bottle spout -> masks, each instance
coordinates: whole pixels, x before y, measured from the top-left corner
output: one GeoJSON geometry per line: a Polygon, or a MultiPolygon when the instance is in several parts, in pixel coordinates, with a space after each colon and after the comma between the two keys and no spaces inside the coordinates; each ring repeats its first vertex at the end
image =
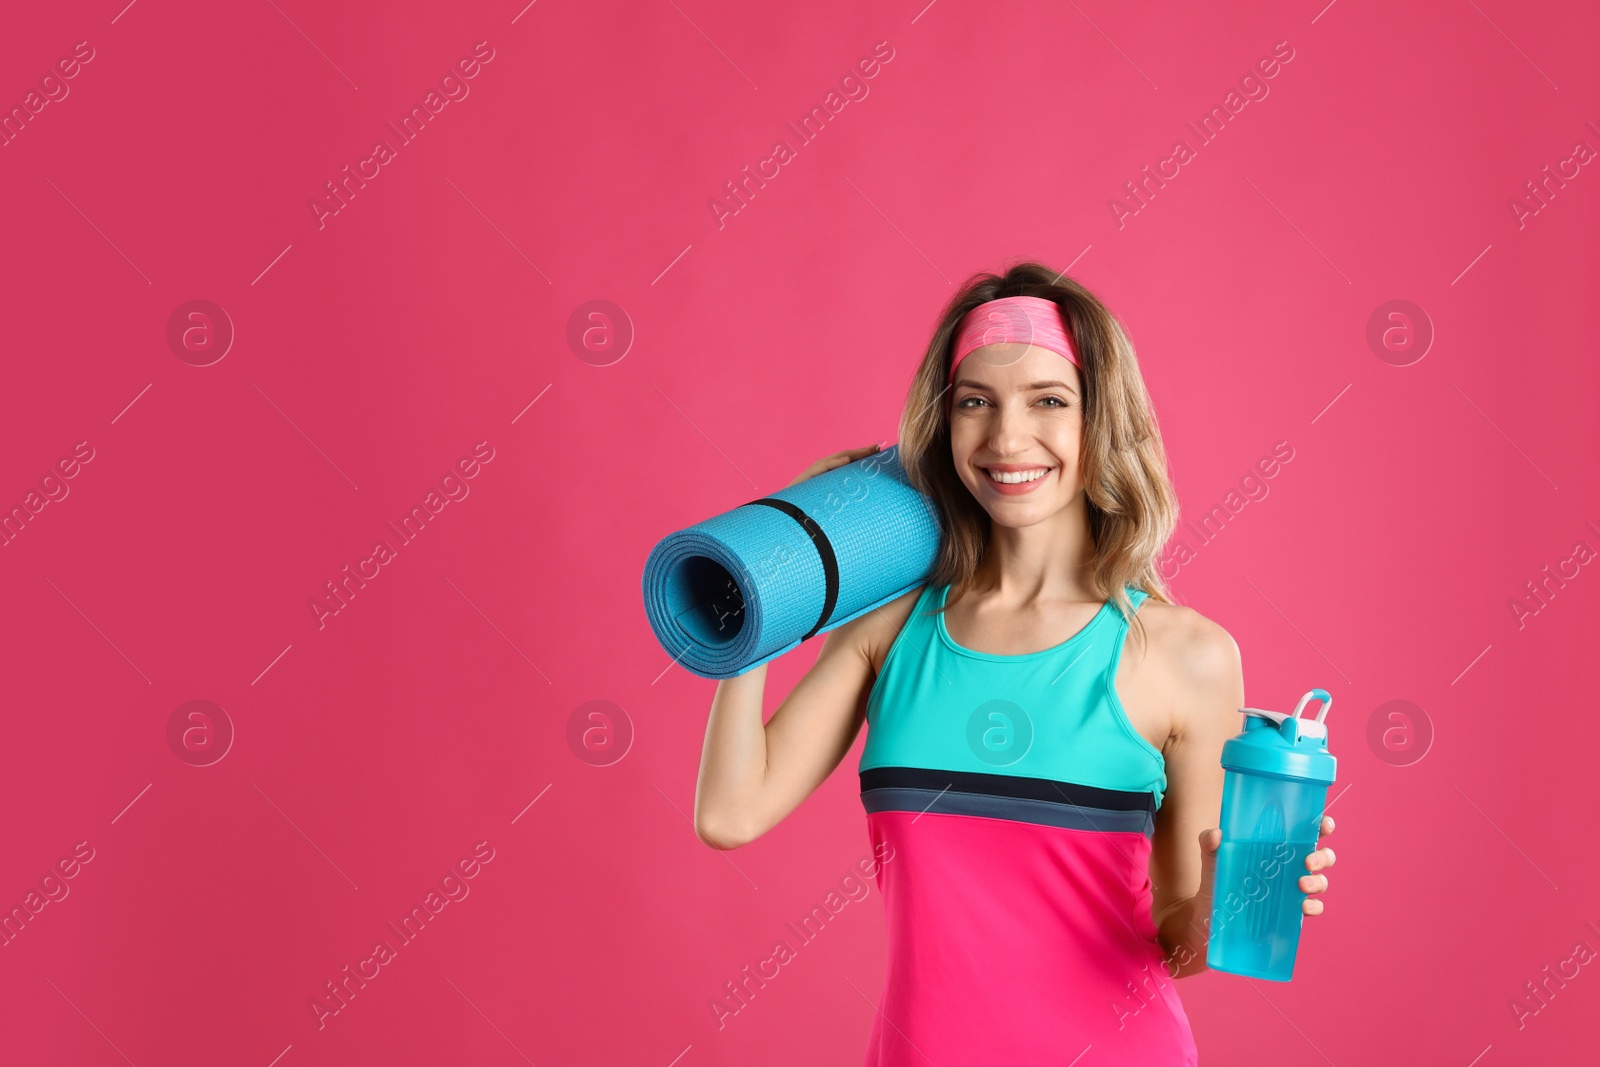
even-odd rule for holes
{"type": "Polygon", "coordinates": [[[1293,714],[1286,720],[1294,723],[1295,734],[1290,738],[1286,732],[1285,737],[1292,742],[1304,738],[1311,738],[1326,741],[1328,735],[1325,719],[1331,707],[1332,697],[1326,690],[1318,688],[1304,694],[1297,705],[1293,714]],[[1315,719],[1304,719],[1300,717],[1306,705],[1314,699],[1322,703],[1315,719]]]}

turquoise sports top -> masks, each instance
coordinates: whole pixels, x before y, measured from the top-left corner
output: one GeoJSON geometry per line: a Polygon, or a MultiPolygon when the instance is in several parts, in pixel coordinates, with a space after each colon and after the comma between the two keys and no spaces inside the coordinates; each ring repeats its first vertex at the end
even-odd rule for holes
{"type": "MultiPolygon", "coordinates": [[[[1073,637],[1051,648],[1019,655],[992,654],[962,647],[949,636],[942,612],[949,588],[925,586],[902,630],[892,644],[869,696],[866,712],[868,734],[858,771],[887,767],[911,767],[1021,776],[1150,794],[1158,810],[1166,788],[1164,756],[1137,732],[1123,709],[1113,685],[1129,624],[1109,598],[1089,623],[1073,637]]],[[[1131,587],[1127,590],[1134,612],[1149,594],[1131,587]]]]}

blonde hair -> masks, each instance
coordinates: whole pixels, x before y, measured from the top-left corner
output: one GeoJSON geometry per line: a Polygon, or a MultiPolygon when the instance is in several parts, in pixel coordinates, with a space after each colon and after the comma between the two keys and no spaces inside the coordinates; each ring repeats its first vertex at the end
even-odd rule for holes
{"type": "Polygon", "coordinates": [[[948,389],[952,341],[963,315],[978,305],[1002,297],[1022,295],[1046,298],[1059,305],[1080,360],[1084,390],[1082,468],[1093,550],[1089,563],[1090,582],[1099,596],[1113,600],[1126,619],[1133,608],[1124,587],[1139,588],[1158,601],[1172,603],[1155,561],[1177,522],[1177,500],[1167,472],[1165,452],[1132,345],[1119,322],[1096,296],[1076,281],[1033,261],[1022,261],[998,275],[985,272],[972,275],[942,311],[927,350],[915,374],[899,426],[899,456],[912,485],[932,499],[938,512],[942,535],[935,564],[927,579],[929,586],[951,585],[947,606],[967,591],[990,542],[991,520],[958,476],[952,460],[949,405],[941,402],[948,389]]]}

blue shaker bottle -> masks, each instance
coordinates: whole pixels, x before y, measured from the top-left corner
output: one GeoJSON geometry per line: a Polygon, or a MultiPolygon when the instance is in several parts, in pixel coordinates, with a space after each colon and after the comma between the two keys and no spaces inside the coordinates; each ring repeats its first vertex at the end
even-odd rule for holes
{"type": "Polygon", "coordinates": [[[1292,715],[1246,708],[1244,730],[1224,745],[1221,761],[1225,771],[1221,824],[1222,837],[1214,868],[1212,913],[1208,933],[1207,965],[1213,969],[1266,980],[1289,981],[1293,971],[1303,918],[1299,878],[1309,873],[1303,861],[1316,847],[1329,784],[1335,780],[1336,759],[1328,752],[1325,719],[1332,702],[1327,691],[1315,688],[1303,696],[1292,715]],[[1300,713],[1313,698],[1322,703],[1315,720],[1300,718],[1300,713]]]}

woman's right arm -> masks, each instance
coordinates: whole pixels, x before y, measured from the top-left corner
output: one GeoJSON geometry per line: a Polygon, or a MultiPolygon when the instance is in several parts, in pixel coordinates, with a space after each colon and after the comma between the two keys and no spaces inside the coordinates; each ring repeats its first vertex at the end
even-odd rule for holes
{"type": "Polygon", "coordinates": [[[873,612],[827,633],[818,659],[784,699],[767,723],[763,724],[762,707],[767,669],[765,663],[739,676],[719,681],[709,715],[695,799],[694,824],[699,839],[716,849],[735,849],[761,836],[794,810],[839,764],[853,744],[865,717],[865,706],[874,676],[869,646],[874,625],[881,627],[882,614],[873,612]]]}
{"type": "MultiPolygon", "coordinates": [[[[767,664],[719,682],[709,714],[695,796],[694,827],[701,840],[716,849],[735,849],[761,836],[797,807],[837,766],[852,746],[865,717],[866,702],[874,677],[872,651],[878,633],[888,621],[886,612],[876,610],[826,633],[817,660],[764,725],[762,715],[767,664]]],[[[879,446],[868,446],[820,459],[789,484],[794,484],[873,453],[879,446]]]]}

